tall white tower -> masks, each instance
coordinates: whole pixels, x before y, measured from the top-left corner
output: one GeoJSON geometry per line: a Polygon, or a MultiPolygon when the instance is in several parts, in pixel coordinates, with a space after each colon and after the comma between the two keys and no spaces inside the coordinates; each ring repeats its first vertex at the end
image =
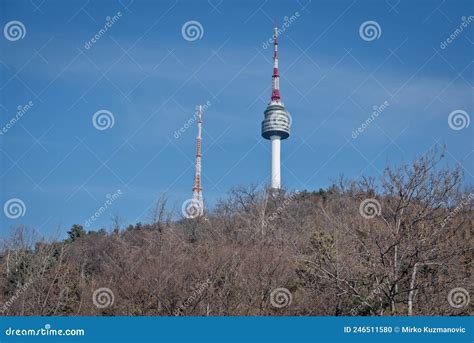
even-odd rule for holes
{"type": "Polygon", "coordinates": [[[262,122],[262,137],[271,140],[272,144],[271,180],[271,189],[281,189],[281,169],[280,156],[281,140],[287,139],[290,134],[290,124],[289,116],[280,98],[279,81],[278,54],[278,30],[275,24],[273,39],[274,41],[274,48],[273,63],[274,61],[272,80],[272,92],[271,99],[264,113],[265,116],[262,122]]]}

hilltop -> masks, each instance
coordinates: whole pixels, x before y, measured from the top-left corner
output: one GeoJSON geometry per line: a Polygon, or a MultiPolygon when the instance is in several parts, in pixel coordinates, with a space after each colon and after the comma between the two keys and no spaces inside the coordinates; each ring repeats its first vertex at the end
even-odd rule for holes
{"type": "Polygon", "coordinates": [[[30,244],[26,229],[19,228],[2,249],[0,260],[0,299],[3,313],[9,315],[332,315],[468,315],[471,308],[461,301],[464,293],[453,295],[453,290],[470,288],[472,253],[472,187],[464,185],[460,166],[449,167],[441,163],[443,154],[433,151],[408,165],[386,169],[380,179],[340,180],[327,190],[287,193],[283,191],[277,194],[251,187],[241,187],[233,190],[204,216],[192,219],[173,220],[164,197],[158,202],[152,221],[123,227],[119,223],[109,232],[103,230],[86,232],[82,226],[76,224],[69,230],[67,240],[30,244]]]}

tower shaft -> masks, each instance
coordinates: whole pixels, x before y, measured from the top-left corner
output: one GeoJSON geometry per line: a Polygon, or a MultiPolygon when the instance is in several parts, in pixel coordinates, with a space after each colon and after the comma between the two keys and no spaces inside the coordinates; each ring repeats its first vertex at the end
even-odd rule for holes
{"type": "Polygon", "coordinates": [[[198,202],[201,206],[203,202],[202,194],[201,175],[201,158],[202,156],[201,151],[202,117],[202,107],[203,106],[199,105],[198,112],[198,132],[196,140],[196,157],[195,170],[194,185],[192,189],[193,193],[193,199],[198,202]]]}
{"type": "Polygon", "coordinates": [[[272,161],[271,166],[272,164],[271,175],[271,188],[276,189],[280,189],[281,187],[281,180],[280,159],[280,155],[281,141],[280,136],[274,135],[276,136],[271,136],[272,152],[272,161]]]}

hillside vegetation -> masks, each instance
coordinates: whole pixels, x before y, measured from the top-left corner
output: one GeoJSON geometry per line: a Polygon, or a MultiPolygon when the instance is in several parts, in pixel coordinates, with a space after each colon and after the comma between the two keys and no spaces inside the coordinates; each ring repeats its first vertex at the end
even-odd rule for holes
{"type": "Polygon", "coordinates": [[[379,179],[340,180],[327,190],[272,194],[250,187],[235,188],[202,218],[174,220],[164,198],[159,200],[149,222],[123,227],[117,219],[110,230],[86,231],[79,225],[74,225],[68,232],[69,238],[63,241],[32,243],[28,228],[21,228],[2,246],[0,262],[0,311],[5,315],[130,315],[134,316],[165,315],[297,315],[469,315],[473,307],[459,299],[450,299],[452,289],[463,288],[472,294],[472,273],[473,189],[463,183],[462,166],[446,167],[442,160],[442,153],[432,151],[411,164],[396,168],[387,168],[379,179]]]}

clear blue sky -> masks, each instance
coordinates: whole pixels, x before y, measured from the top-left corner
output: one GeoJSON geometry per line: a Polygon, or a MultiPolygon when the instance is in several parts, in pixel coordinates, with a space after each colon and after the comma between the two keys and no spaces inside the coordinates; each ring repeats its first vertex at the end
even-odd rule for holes
{"type": "Polygon", "coordinates": [[[26,31],[22,39],[0,37],[0,128],[14,117],[18,107],[32,101],[33,106],[0,137],[0,204],[17,197],[25,203],[26,213],[13,220],[0,213],[1,236],[7,234],[12,226],[24,224],[44,234],[63,233],[74,223],[82,224],[119,188],[122,193],[107,211],[94,222],[92,228],[109,227],[111,215],[119,214],[127,224],[148,220],[150,208],[161,194],[167,193],[173,206],[180,211],[182,202],[190,198],[193,181],[196,127],[195,122],[176,139],[173,134],[192,118],[195,104],[212,103],[204,114],[203,157],[203,183],[205,200],[209,208],[233,186],[255,184],[263,186],[270,182],[270,142],[260,137],[260,125],[270,92],[273,52],[262,45],[271,37],[274,17],[282,25],[285,17],[291,22],[280,37],[281,96],[293,119],[291,137],[282,143],[282,182],[290,190],[313,190],[326,187],[341,174],[350,177],[380,174],[387,164],[395,165],[424,153],[437,142],[447,144],[447,162],[462,161],[468,184],[473,182],[473,122],[465,129],[452,130],[447,118],[452,111],[463,110],[473,121],[473,69],[474,20],[443,49],[439,46],[461,25],[463,16],[474,15],[474,1],[381,1],[144,1],[40,1],[0,0],[0,24],[3,29],[10,21],[21,21],[26,31]],[[93,114],[100,110],[109,110],[114,118],[114,127],[97,131],[92,122],[93,114]],[[182,26],[190,20],[198,21],[203,29],[201,37],[193,41],[183,39],[182,26]],[[380,27],[379,36],[362,38],[359,28],[365,21],[375,21],[380,27]],[[354,139],[353,134],[371,115],[374,105],[381,106],[386,100],[389,105],[354,139]],[[88,50],[85,46],[118,11],[122,14],[88,50]]]}

